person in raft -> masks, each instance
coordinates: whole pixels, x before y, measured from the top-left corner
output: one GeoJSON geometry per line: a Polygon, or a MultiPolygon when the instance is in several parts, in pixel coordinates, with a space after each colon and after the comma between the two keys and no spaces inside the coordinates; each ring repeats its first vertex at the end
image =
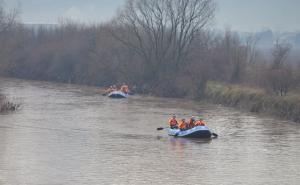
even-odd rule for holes
{"type": "Polygon", "coordinates": [[[189,121],[188,124],[188,129],[190,129],[194,127],[195,127],[196,120],[194,116],[192,116],[189,121]]]}
{"type": "Polygon", "coordinates": [[[187,129],[187,124],[185,120],[186,119],[182,119],[178,126],[181,131],[187,130],[188,128],[187,129]]]}
{"type": "Polygon", "coordinates": [[[124,83],[123,83],[120,89],[120,91],[122,91],[124,93],[128,94],[129,93],[129,89],[127,85],[124,83]]]}
{"type": "Polygon", "coordinates": [[[195,122],[195,126],[205,126],[205,123],[201,117],[200,119],[195,122]]]}
{"type": "Polygon", "coordinates": [[[117,86],[116,85],[112,85],[112,89],[113,91],[117,91],[117,86]]]}
{"type": "Polygon", "coordinates": [[[178,123],[176,119],[176,117],[174,114],[171,119],[169,121],[169,125],[171,129],[177,129],[178,127],[178,123]]]}
{"type": "Polygon", "coordinates": [[[112,92],[113,90],[113,86],[111,86],[105,90],[105,93],[108,94],[112,92]]]}

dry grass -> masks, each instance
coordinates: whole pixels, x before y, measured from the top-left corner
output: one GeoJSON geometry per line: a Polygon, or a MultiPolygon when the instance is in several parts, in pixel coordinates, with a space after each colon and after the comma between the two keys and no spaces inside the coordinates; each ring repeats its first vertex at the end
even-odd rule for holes
{"type": "Polygon", "coordinates": [[[274,116],[297,122],[300,122],[300,95],[296,93],[291,93],[284,97],[268,94],[263,90],[258,88],[245,86],[241,85],[231,85],[223,84],[215,82],[208,82],[205,94],[208,99],[214,102],[229,106],[241,108],[246,109],[252,112],[262,113],[266,113],[274,116]]]}

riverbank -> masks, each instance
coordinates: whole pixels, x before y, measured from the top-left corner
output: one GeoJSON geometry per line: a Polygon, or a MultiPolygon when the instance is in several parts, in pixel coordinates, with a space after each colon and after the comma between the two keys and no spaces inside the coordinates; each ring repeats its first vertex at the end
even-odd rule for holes
{"type": "Polygon", "coordinates": [[[0,94],[0,113],[2,112],[11,111],[15,111],[19,106],[19,104],[16,104],[9,101],[4,95],[0,94]]]}
{"type": "MultiPolygon", "coordinates": [[[[245,110],[259,114],[265,114],[273,116],[282,119],[289,120],[300,123],[300,96],[296,93],[291,93],[286,96],[281,96],[271,95],[267,94],[264,90],[254,87],[249,87],[241,85],[235,85],[209,81],[207,85],[206,89],[204,93],[205,98],[208,102],[236,108],[245,110]]],[[[17,109],[20,105],[9,102],[5,96],[0,94],[0,112],[9,111],[13,111],[17,109]]],[[[98,92],[102,94],[105,92],[105,88],[100,88],[98,92]]],[[[137,93],[152,95],[152,93],[137,91],[137,93]]],[[[83,84],[76,84],[79,85],[85,85],[83,84]]],[[[48,80],[43,82],[49,82],[48,80]]]]}
{"type": "Polygon", "coordinates": [[[221,104],[227,106],[238,108],[261,114],[266,114],[274,116],[278,118],[289,120],[300,123],[300,96],[296,94],[291,93],[286,96],[279,96],[267,94],[263,89],[256,88],[252,87],[248,87],[240,85],[231,85],[214,82],[209,82],[205,91],[205,96],[207,100],[213,103],[221,104]]]}

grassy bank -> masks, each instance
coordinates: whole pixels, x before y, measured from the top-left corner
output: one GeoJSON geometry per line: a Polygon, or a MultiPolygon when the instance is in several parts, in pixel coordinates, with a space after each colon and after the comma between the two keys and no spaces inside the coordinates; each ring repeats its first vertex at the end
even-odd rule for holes
{"type": "Polygon", "coordinates": [[[259,113],[264,113],[281,118],[294,121],[296,122],[300,122],[300,95],[296,94],[290,94],[284,97],[273,95],[267,94],[264,90],[252,87],[248,87],[239,85],[231,85],[223,84],[215,82],[209,82],[206,89],[205,94],[206,98],[210,101],[224,105],[243,109],[248,110],[252,112],[259,113]]]}
{"type": "Polygon", "coordinates": [[[0,94],[0,113],[3,112],[9,111],[13,111],[17,109],[19,106],[18,104],[14,104],[14,103],[8,101],[6,97],[4,95],[0,94]]]}

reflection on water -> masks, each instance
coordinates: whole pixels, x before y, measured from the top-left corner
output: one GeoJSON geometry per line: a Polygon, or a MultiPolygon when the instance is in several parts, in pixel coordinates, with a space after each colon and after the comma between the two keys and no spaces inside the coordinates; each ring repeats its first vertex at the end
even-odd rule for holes
{"type": "Polygon", "coordinates": [[[250,114],[219,106],[184,100],[136,96],[121,100],[115,100],[103,97],[97,88],[80,86],[16,80],[10,79],[1,79],[0,83],[2,90],[11,98],[21,103],[21,109],[14,113],[0,115],[0,185],[28,184],[32,185],[49,184],[64,184],[68,185],[81,184],[213,184],[300,184],[300,125],[293,123],[285,122],[269,118],[263,118],[250,114]],[[168,116],[174,113],[180,117],[202,114],[211,129],[219,135],[219,139],[205,140],[200,140],[168,137],[166,131],[156,131],[157,127],[165,126],[168,116]]]}

